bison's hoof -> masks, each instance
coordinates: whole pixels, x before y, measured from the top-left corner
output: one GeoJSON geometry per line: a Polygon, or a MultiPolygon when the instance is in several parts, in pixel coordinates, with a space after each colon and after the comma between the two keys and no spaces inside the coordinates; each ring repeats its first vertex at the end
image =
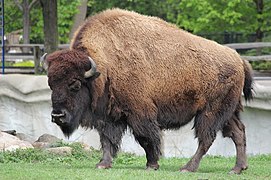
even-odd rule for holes
{"type": "Polygon", "coordinates": [[[110,164],[98,163],[96,166],[97,169],[107,169],[112,168],[112,165],[110,164]]]}
{"type": "Polygon", "coordinates": [[[148,165],[146,166],[146,170],[158,170],[159,169],[159,165],[157,164],[153,165],[148,165]]]}
{"type": "Polygon", "coordinates": [[[191,167],[193,168],[189,167],[182,167],[180,170],[180,172],[185,173],[190,172],[194,172],[198,169],[196,168],[195,168],[191,167]]]}
{"type": "Polygon", "coordinates": [[[240,174],[242,171],[247,169],[249,167],[246,165],[242,167],[239,167],[237,166],[232,169],[229,173],[230,174],[240,174]]]}
{"type": "Polygon", "coordinates": [[[185,173],[190,172],[192,172],[187,169],[180,169],[180,172],[185,173]]]}

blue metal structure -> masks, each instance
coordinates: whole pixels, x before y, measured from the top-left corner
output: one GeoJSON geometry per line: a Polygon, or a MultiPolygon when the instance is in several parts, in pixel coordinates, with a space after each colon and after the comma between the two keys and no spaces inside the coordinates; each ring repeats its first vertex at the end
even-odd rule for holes
{"type": "Polygon", "coordinates": [[[0,0],[0,30],[1,28],[0,34],[1,32],[0,37],[1,41],[2,53],[2,74],[6,73],[5,72],[5,43],[4,28],[4,0],[0,0]]]}

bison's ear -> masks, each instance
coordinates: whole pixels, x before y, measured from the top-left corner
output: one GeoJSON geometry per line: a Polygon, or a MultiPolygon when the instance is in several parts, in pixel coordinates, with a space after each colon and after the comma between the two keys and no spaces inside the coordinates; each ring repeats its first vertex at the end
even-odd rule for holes
{"type": "Polygon", "coordinates": [[[46,53],[40,58],[40,62],[43,68],[47,71],[48,67],[48,63],[46,59],[47,53],[46,53]]]}

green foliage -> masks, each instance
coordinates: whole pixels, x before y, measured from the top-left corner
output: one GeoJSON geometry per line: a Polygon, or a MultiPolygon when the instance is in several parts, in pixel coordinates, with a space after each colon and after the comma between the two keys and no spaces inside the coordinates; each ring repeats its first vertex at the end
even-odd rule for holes
{"type": "Polygon", "coordinates": [[[23,28],[22,17],[22,13],[16,5],[13,0],[5,0],[4,8],[5,18],[5,32],[10,32],[18,30],[23,28]]]}
{"type": "Polygon", "coordinates": [[[38,149],[18,149],[14,151],[8,151],[0,152],[0,163],[38,163],[36,162],[43,163],[71,163],[78,160],[91,160],[95,159],[97,162],[101,155],[99,151],[93,149],[85,150],[82,145],[83,144],[77,143],[66,143],[61,141],[52,145],[52,147],[60,147],[67,146],[72,148],[72,155],[65,155],[61,156],[59,155],[53,154],[44,150],[38,149]]]}
{"type": "MultiPolygon", "coordinates": [[[[264,70],[271,70],[271,61],[258,60],[260,61],[255,61],[251,62],[252,68],[255,70],[259,70],[257,71],[264,70]]],[[[244,56],[257,56],[259,52],[257,49],[252,49],[250,50],[245,50],[247,51],[243,50],[238,53],[244,56]]],[[[260,49],[260,54],[263,55],[270,55],[271,53],[271,48],[266,47],[264,48],[260,48],[259,51],[260,49]]]]}
{"type": "Polygon", "coordinates": [[[21,163],[25,162],[29,163],[40,162],[44,162],[49,161],[49,160],[54,158],[54,155],[44,152],[40,150],[34,149],[28,149],[24,150],[22,149],[18,149],[15,151],[11,151],[1,152],[0,155],[0,163],[21,163]]]}
{"type": "Polygon", "coordinates": [[[151,1],[143,0],[91,0],[87,3],[89,4],[88,14],[92,14],[103,10],[109,8],[117,7],[130,10],[133,10],[140,13],[157,16],[170,22],[175,23],[179,26],[187,30],[195,33],[204,32],[222,32],[227,31],[231,32],[233,31],[237,32],[252,33],[256,31],[259,27],[263,31],[271,31],[271,16],[270,12],[271,4],[271,0],[264,1],[264,10],[262,14],[258,14],[254,0],[224,0],[220,1],[214,0],[158,0],[151,1]],[[258,19],[262,19],[263,21],[259,23],[258,19]]]}
{"type": "MultiPolygon", "coordinates": [[[[140,13],[148,15],[157,16],[167,21],[174,23],[187,30],[196,33],[231,32],[254,33],[258,29],[264,32],[271,31],[271,4],[271,0],[264,0],[264,9],[262,14],[258,13],[256,7],[254,0],[223,0],[219,1],[215,0],[155,0],[151,1],[147,0],[88,0],[88,15],[90,15],[109,8],[117,7],[129,10],[133,10],[140,13]]],[[[68,43],[69,39],[68,39],[73,17],[78,12],[77,8],[81,0],[58,0],[58,22],[60,43],[68,43]]],[[[22,13],[12,0],[5,0],[6,32],[10,32],[15,30],[22,29],[22,13]]],[[[42,14],[40,5],[38,3],[31,11],[31,43],[43,43],[43,29],[42,14]]]]}
{"type": "Polygon", "coordinates": [[[30,43],[43,43],[44,36],[43,27],[42,11],[40,6],[33,7],[30,13],[31,22],[31,26],[30,41],[30,43]]]}
{"type": "Polygon", "coordinates": [[[155,0],[151,1],[147,0],[92,0],[88,2],[89,7],[88,11],[88,15],[96,13],[109,8],[119,8],[128,10],[132,10],[143,14],[157,16],[166,19],[166,10],[167,0],[155,0]]]}
{"type": "MultiPolygon", "coordinates": [[[[196,33],[203,32],[221,32],[226,31],[249,32],[255,32],[257,27],[257,14],[255,4],[252,0],[232,0],[228,1],[224,0],[220,1],[212,0],[182,0],[179,6],[182,12],[178,17],[177,23],[178,25],[196,33]]],[[[266,21],[270,21],[268,18],[266,21]]]]}
{"type": "Polygon", "coordinates": [[[255,62],[251,62],[252,68],[255,70],[271,70],[271,62],[269,61],[253,61],[255,62]]]}
{"type": "Polygon", "coordinates": [[[72,23],[73,23],[73,17],[78,11],[78,9],[77,8],[80,3],[80,0],[59,0],[58,3],[58,24],[59,42],[60,44],[69,42],[69,35],[72,23]]]}
{"type": "MultiPolygon", "coordinates": [[[[71,26],[73,22],[73,17],[78,11],[77,7],[80,3],[80,0],[58,0],[58,20],[59,42],[62,43],[68,43],[69,41],[69,34],[71,26]]],[[[22,13],[16,5],[15,6],[14,0],[5,0],[5,29],[6,33],[9,33],[16,30],[21,29],[23,28],[23,24],[22,13]]],[[[39,4],[37,4],[37,5],[33,7],[30,13],[31,23],[30,43],[43,43],[44,34],[43,33],[43,25],[42,10],[39,4]]]]}

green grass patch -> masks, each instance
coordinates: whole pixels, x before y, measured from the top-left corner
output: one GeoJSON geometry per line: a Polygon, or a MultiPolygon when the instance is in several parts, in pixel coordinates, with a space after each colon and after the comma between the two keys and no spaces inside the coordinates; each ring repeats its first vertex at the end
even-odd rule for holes
{"type": "Polygon", "coordinates": [[[15,67],[34,67],[34,62],[30,60],[27,61],[17,62],[12,65],[15,67]]]}
{"type": "MultiPolygon", "coordinates": [[[[120,153],[117,158],[114,159],[113,168],[105,170],[96,169],[95,165],[99,160],[101,156],[101,152],[93,149],[90,151],[85,151],[80,144],[75,143],[75,144],[68,145],[73,148],[72,155],[63,156],[51,154],[45,151],[35,149],[19,150],[12,152],[0,152],[0,179],[96,179],[111,179],[128,179],[126,180],[134,179],[145,180],[164,179],[168,180],[173,179],[271,179],[271,155],[262,155],[249,157],[249,169],[245,171],[240,175],[232,175],[228,174],[229,170],[235,165],[235,157],[227,158],[216,156],[208,156],[204,157],[197,172],[195,173],[181,173],[177,170],[189,160],[188,158],[161,158],[159,162],[160,164],[160,169],[156,171],[146,171],[145,168],[146,159],[142,156],[137,156],[127,153],[120,153]]],[[[62,143],[54,145],[57,146],[62,146],[62,143]]]]}
{"type": "MultiPolygon", "coordinates": [[[[30,60],[26,60],[19,62],[15,62],[5,61],[5,67],[34,67],[34,61],[30,60]]],[[[2,68],[2,61],[0,65],[1,65],[2,68]]]]}

